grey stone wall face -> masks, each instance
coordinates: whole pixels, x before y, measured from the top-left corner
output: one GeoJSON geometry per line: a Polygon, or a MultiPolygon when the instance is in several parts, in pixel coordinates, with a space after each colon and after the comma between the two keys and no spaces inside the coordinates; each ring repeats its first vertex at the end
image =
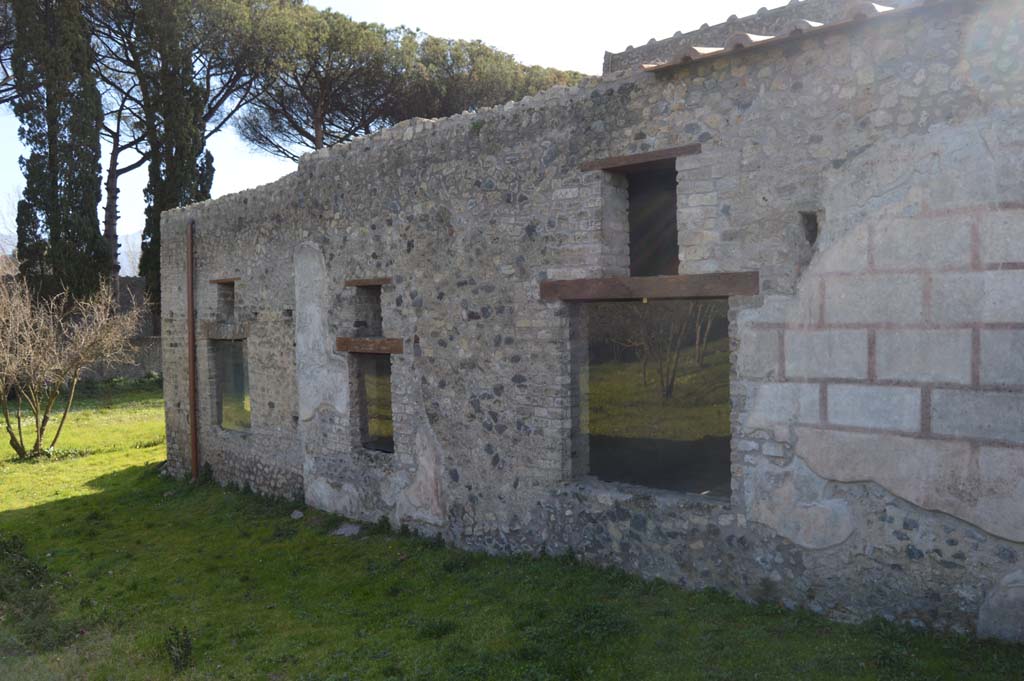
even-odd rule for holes
{"type": "MultiPolygon", "coordinates": [[[[740,18],[733,14],[725,23],[712,26],[706,24],[695,30],[686,33],[678,32],[668,38],[660,40],[652,38],[644,45],[637,47],[630,46],[620,53],[605,53],[603,72],[607,74],[636,68],[646,64],[664,63],[678,59],[686,47],[721,47],[735,33],[746,33],[762,36],[774,36],[782,34],[797,20],[805,20],[825,24],[833,24],[844,20],[848,12],[858,4],[850,0],[792,0],[785,5],[771,10],[762,7],[755,15],[740,18]]],[[[883,4],[893,8],[913,4],[907,0],[892,0],[883,4]]]]}
{"type": "Polygon", "coordinates": [[[195,219],[201,452],[217,478],[367,521],[385,517],[444,537],[457,546],[494,552],[559,552],[695,588],[720,587],[748,599],[771,598],[849,621],[879,615],[945,628],[1014,637],[1024,546],[1024,361],[1022,355],[1024,268],[1017,244],[1024,235],[1024,74],[1018,40],[1022,26],[1019,3],[950,3],[655,74],[618,73],[578,88],[557,88],[517,103],[438,121],[417,120],[304,158],[295,173],[271,185],[165,214],[163,224],[163,343],[169,470],[184,477],[189,465],[183,242],[186,225],[195,219]],[[587,478],[586,449],[572,443],[586,412],[579,380],[586,322],[577,305],[540,301],[543,279],[620,276],[628,272],[628,199],[621,176],[578,170],[583,161],[699,142],[704,151],[677,160],[681,274],[758,270],[761,295],[730,298],[733,493],[728,504],[587,478]],[[392,357],[395,453],[368,452],[360,445],[349,356],[334,352],[334,337],[352,335],[361,300],[345,280],[392,276],[382,293],[382,335],[404,340],[404,353],[392,357]],[[253,409],[250,433],[225,433],[217,427],[207,344],[218,337],[246,339],[253,409]],[[237,276],[235,321],[218,320],[215,279],[237,276]],[[804,236],[799,211],[818,211],[822,233],[813,247],[804,236]]]}

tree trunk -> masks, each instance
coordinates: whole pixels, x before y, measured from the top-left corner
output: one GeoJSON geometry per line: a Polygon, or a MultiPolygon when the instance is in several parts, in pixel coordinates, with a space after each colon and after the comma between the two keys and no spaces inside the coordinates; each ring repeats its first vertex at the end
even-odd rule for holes
{"type": "Polygon", "coordinates": [[[120,266],[118,256],[119,246],[117,228],[118,214],[117,203],[119,190],[118,185],[118,167],[120,127],[120,119],[112,137],[111,148],[105,184],[106,198],[104,210],[104,228],[103,235],[111,252],[111,282],[116,296],[118,291],[120,266]]]}
{"type": "Polygon", "coordinates": [[[703,368],[705,363],[706,347],[708,341],[708,337],[713,324],[713,310],[709,307],[705,307],[703,316],[697,324],[694,343],[695,343],[695,357],[697,368],[703,368]]]}
{"type": "MultiPolygon", "coordinates": [[[[9,438],[9,443],[15,454],[17,459],[26,459],[28,456],[23,443],[19,437],[15,432],[11,422],[8,399],[5,396],[0,402],[5,422],[5,428],[9,438]]],[[[18,429],[20,432],[20,410],[19,408],[18,421],[18,429]]]]}
{"type": "Polygon", "coordinates": [[[51,450],[55,447],[60,436],[74,400],[79,377],[77,373],[71,383],[68,398],[56,433],[51,443],[50,448],[51,450]]]}
{"type": "Polygon", "coordinates": [[[314,146],[316,150],[324,149],[325,127],[325,116],[319,108],[314,117],[314,146]]]}

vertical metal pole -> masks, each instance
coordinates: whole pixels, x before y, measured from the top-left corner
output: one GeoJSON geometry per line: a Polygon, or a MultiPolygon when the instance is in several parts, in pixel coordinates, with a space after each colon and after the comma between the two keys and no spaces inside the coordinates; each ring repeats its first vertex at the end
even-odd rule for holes
{"type": "Polygon", "coordinates": [[[197,482],[199,475],[199,455],[198,440],[196,348],[194,283],[194,256],[193,243],[195,220],[190,220],[186,233],[186,320],[188,341],[189,405],[191,460],[192,481],[197,482]]]}

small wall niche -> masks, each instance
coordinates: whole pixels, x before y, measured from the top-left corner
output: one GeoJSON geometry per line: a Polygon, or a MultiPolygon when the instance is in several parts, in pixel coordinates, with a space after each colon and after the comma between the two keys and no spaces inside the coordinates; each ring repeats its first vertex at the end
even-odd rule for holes
{"type": "Polygon", "coordinates": [[[812,211],[801,211],[799,215],[804,236],[808,244],[813,248],[816,243],[820,233],[819,218],[818,212],[812,211]]]}

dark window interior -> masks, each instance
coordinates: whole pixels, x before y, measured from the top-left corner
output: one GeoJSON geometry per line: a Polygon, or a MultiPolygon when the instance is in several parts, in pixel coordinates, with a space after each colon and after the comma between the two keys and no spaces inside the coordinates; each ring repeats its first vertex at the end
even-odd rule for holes
{"type": "Polygon", "coordinates": [[[368,449],[386,452],[394,452],[391,376],[391,356],[382,354],[352,354],[356,364],[356,390],[355,401],[358,406],[360,415],[361,444],[368,449]]]}
{"type": "Polygon", "coordinates": [[[356,288],[354,332],[354,337],[379,337],[383,336],[382,321],[382,286],[360,286],[356,288]]]}
{"type": "Polygon", "coordinates": [[[629,185],[630,275],[637,276],[677,275],[679,271],[679,252],[676,208],[677,204],[677,184],[675,167],[673,161],[667,164],[654,164],[626,173],[629,185]]]}
{"type": "Polygon", "coordinates": [[[809,245],[814,246],[819,236],[819,218],[817,212],[800,212],[801,221],[801,225],[803,229],[805,237],[809,245]]]}
{"type": "Polygon", "coordinates": [[[217,307],[218,317],[224,321],[233,321],[235,314],[235,286],[234,282],[222,282],[216,284],[217,288],[217,307]]]}
{"type": "Polygon", "coordinates": [[[588,346],[586,383],[580,386],[588,415],[581,426],[589,440],[590,473],[600,479],[729,499],[731,493],[730,448],[730,358],[726,299],[596,303],[586,304],[588,346]]]}
{"type": "Polygon", "coordinates": [[[249,430],[251,426],[251,402],[248,383],[246,349],[244,341],[234,340],[219,340],[212,342],[213,353],[216,376],[216,396],[218,403],[218,423],[224,430],[243,431],[249,430]]]}

